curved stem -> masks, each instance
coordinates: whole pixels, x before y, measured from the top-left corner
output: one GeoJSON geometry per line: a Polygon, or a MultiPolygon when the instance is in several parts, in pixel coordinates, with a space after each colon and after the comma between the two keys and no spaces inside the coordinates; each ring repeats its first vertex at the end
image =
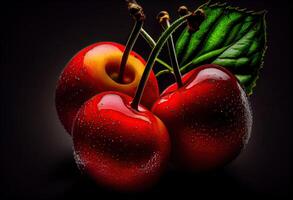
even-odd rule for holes
{"type": "Polygon", "coordinates": [[[188,14],[178,19],[169,27],[165,30],[159,39],[156,45],[153,49],[149,57],[144,71],[138,86],[136,93],[132,102],[131,105],[132,108],[138,110],[138,106],[140,102],[146,83],[149,77],[151,71],[156,59],[160,52],[163,46],[166,42],[172,33],[185,22],[185,20],[192,14],[188,14]]]}
{"type": "Polygon", "coordinates": [[[129,38],[127,42],[126,47],[123,54],[120,66],[120,69],[118,77],[118,81],[119,83],[123,83],[123,79],[124,73],[126,66],[127,61],[130,53],[131,52],[136,41],[139,35],[139,34],[144,22],[139,20],[135,22],[135,25],[129,38]]]}
{"type": "Polygon", "coordinates": [[[166,68],[168,68],[166,69],[172,72],[173,70],[173,68],[168,64],[164,61],[158,58],[156,58],[156,61],[160,64],[164,66],[166,68]]]}
{"type": "MultiPolygon", "coordinates": [[[[152,37],[142,28],[140,32],[141,36],[144,38],[151,48],[154,48],[156,45],[156,43],[152,37]]],[[[156,58],[156,61],[162,65],[170,71],[173,71],[172,67],[164,61],[158,58],[156,58]]]]}
{"type": "MultiPolygon", "coordinates": [[[[176,53],[175,48],[173,37],[171,34],[170,37],[167,43],[169,55],[170,57],[171,65],[173,68],[173,70],[176,82],[177,82],[178,88],[182,87],[183,85],[182,81],[182,77],[181,75],[179,66],[176,53]]],[[[169,20],[165,20],[165,25],[163,25],[164,30],[165,29],[170,27],[170,23],[169,20]]]]}
{"type": "Polygon", "coordinates": [[[154,48],[156,44],[156,43],[152,37],[142,28],[140,31],[141,36],[145,39],[151,48],[154,48]]]}
{"type": "Polygon", "coordinates": [[[166,69],[167,70],[163,70],[157,73],[155,76],[158,77],[164,74],[167,74],[172,73],[173,75],[173,73],[166,69]]]}

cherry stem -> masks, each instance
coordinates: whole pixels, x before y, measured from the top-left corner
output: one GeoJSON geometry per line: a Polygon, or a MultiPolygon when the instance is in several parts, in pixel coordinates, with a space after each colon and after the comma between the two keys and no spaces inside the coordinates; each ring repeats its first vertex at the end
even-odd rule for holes
{"type": "Polygon", "coordinates": [[[123,78],[126,66],[126,65],[129,55],[133,48],[139,35],[140,29],[142,28],[143,24],[143,22],[141,21],[136,21],[135,25],[131,34],[128,40],[124,51],[123,54],[120,66],[119,76],[118,77],[118,81],[119,83],[123,83],[123,78]]]}
{"type": "MultiPolygon", "coordinates": [[[[144,38],[151,48],[154,48],[156,45],[156,43],[152,37],[142,28],[140,32],[141,36],[144,38]]],[[[169,73],[173,71],[172,67],[164,61],[158,58],[156,58],[156,61],[165,67],[169,72],[169,73]]]]}
{"type": "Polygon", "coordinates": [[[141,36],[145,39],[151,48],[154,48],[156,44],[156,43],[152,37],[147,33],[147,31],[142,28],[140,32],[141,36]]]}
{"type": "Polygon", "coordinates": [[[154,76],[159,77],[164,74],[168,74],[172,73],[173,75],[173,72],[171,72],[167,69],[163,70],[162,70],[158,72],[158,73],[154,76]]]}
{"type": "MultiPolygon", "coordinates": [[[[167,42],[168,50],[171,63],[171,65],[173,68],[173,70],[176,82],[177,82],[178,88],[182,87],[183,86],[181,72],[180,74],[180,70],[176,53],[174,42],[172,34],[171,34],[169,39],[167,42]]],[[[159,13],[158,18],[159,21],[163,28],[164,29],[166,29],[170,27],[170,23],[169,19],[170,19],[168,12],[164,11],[163,11],[159,13]]]]}
{"type": "Polygon", "coordinates": [[[151,71],[156,59],[160,52],[162,48],[169,38],[174,31],[178,28],[189,18],[191,14],[188,14],[178,19],[167,28],[160,37],[155,47],[153,48],[151,53],[148,59],[145,69],[143,73],[140,81],[135,95],[131,104],[131,107],[136,110],[138,110],[138,106],[141,100],[142,95],[144,91],[145,86],[151,72],[151,71]]]}
{"type": "Polygon", "coordinates": [[[127,61],[130,53],[131,52],[143,26],[145,18],[142,7],[135,2],[137,1],[131,0],[133,1],[128,0],[130,1],[127,1],[128,9],[130,13],[133,17],[135,20],[135,24],[133,29],[130,35],[128,40],[124,51],[123,54],[120,66],[120,69],[118,77],[118,81],[119,83],[123,83],[123,79],[127,61]]]}

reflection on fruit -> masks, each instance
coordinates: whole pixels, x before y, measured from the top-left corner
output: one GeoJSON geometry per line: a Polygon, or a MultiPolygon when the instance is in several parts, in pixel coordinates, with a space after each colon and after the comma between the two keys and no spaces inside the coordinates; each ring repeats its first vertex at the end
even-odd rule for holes
{"type": "Polygon", "coordinates": [[[131,109],[131,105],[132,98],[124,94],[116,92],[104,92],[93,97],[84,104],[79,111],[73,127],[72,135],[74,144],[75,154],[76,160],[80,167],[89,174],[100,184],[117,190],[126,191],[135,191],[147,188],[157,180],[167,163],[170,149],[170,144],[168,132],[161,120],[154,115],[144,107],[139,105],[138,110],[131,109]]]}
{"type": "Polygon", "coordinates": [[[195,171],[210,170],[224,165],[234,159],[240,152],[249,139],[252,123],[252,116],[246,94],[241,87],[234,76],[224,68],[212,64],[199,67],[186,74],[183,78],[184,86],[178,89],[176,84],[172,85],[164,91],[160,99],[154,105],[152,109],[153,113],[161,119],[169,130],[172,144],[172,153],[174,162],[186,169],[195,171]]]}
{"type": "MultiPolygon", "coordinates": [[[[72,58],[72,60],[68,63],[60,77],[57,85],[55,102],[58,114],[61,121],[68,133],[71,133],[72,124],[77,112],[83,103],[98,93],[106,91],[118,91],[133,96],[136,90],[139,81],[145,67],[145,61],[137,53],[133,52],[129,55],[124,75],[124,79],[123,83],[119,83],[117,80],[122,55],[124,50],[124,46],[111,42],[103,42],[94,44],[82,50],[72,58]]],[[[157,81],[153,72],[151,72],[150,78],[146,85],[145,91],[142,100],[142,104],[150,109],[154,101],[158,99],[159,93],[157,81]]]]}

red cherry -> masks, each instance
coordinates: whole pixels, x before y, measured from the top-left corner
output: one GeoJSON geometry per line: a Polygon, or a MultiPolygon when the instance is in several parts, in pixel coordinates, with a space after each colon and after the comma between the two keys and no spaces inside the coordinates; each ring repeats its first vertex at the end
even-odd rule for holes
{"type": "MultiPolygon", "coordinates": [[[[122,55],[125,47],[119,44],[111,42],[100,42],[92,45],[82,50],[74,56],[66,66],[59,79],[56,91],[56,107],[60,120],[69,134],[71,131],[73,121],[79,109],[83,103],[98,93],[106,91],[118,91],[133,96],[135,92],[146,63],[141,56],[134,52],[130,53],[124,75],[124,82],[122,83],[117,82],[122,55]]],[[[150,109],[155,100],[159,99],[159,92],[157,80],[153,72],[151,72],[150,78],[147,83],[145,91],[141,103],[150,109]]]]}
{"type": "Polygon", "coordinates": [[[209,170],[225,165],[236,157],[240,152],[248,141],[250,135],[252,123],[252,116],[248,100],[246,94],[243,90],[234,76],[224,68],[215,65],[209,64],[197,68],[186,74],[183,78],[184,86],[177,90],[177,84],[172,85],[164,91],[160,99],[154,105],[152,109],[153,113],[159,117],[167,127],[170,134],[172,145],[172,157],[177,163],[187,169],[196,171],[209,170]]]}
{"type": "Polygon", "coordinates": [[[131,108],[131,104],[132,98],[124,94],[116,92],[104,92],[93,97],[84,104],[79,111],[73,127],[72,135],[73,139],[76,160],[79,165],[100,184],[117,190],[128,191],[135,191],[143,189],[152,185],[159,177],[167,162],[170,149],[170,142],[167,130],[161,120],[154,115],[144,107],[140,105],[138,111],[131,108]]]}

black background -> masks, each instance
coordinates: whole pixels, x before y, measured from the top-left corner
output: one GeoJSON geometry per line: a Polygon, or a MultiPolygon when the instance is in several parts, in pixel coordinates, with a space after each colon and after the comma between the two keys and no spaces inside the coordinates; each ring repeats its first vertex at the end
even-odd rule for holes
{"type": "MultiPolygon", "coordinates": [[[[268,35],[268,48],[263,69],[254,94],[251,99],[254,116],[254,123],[252,135],[250,142],[246,149],[236,160],[226,167],[217,171],[199,175],[168,171],[157,185],[151,190],[143,193],[133,194],[122,194],[105,190],[96,185],[89,177],[82,176],[76,167],[72,154],[72,145],[71,140],[58,121],[54,105],[54,90],[57,79],[62,69],[70,58],[78,51],[86,46],[98,41],[115,41],[121,43],[125,43],[133,22],[128,14],[123,0],[102,0],[100,1],[48,1],[35,3],[31,1],[21,2],[13,2],[5,6],[1,5],[1,102],[0,166],[0,199],[6,199],[25,197],[36,199],[50,199],[88,197],[103,199],[103,197],[125,199],[165,197],[170,198],[187,199],[187,195],[191,195],[190,199],[200,199],[210,197],[243,198],[250,197],[286,197],[290,196],[291,178],[291,152],[292,116],[291,111],[292,93],[292,67],[291,62],[292,48],[289,1],[242,0],[236,1],[230,1],[232,5],[258,10],[267,9],[268,35]]],[[[169,10],[172,16],[177,16],[176,9],[183,3],[192,8],[199,6],[204,1],[190,0],[160,0],[156,1],[140,1],[143,6],[148,17],[145,27],[156,39],[161,30],[155,19],[156,14],[163,9],[169,10]]],[[[149,52],[149,47],[140,38],[134,49],[146,58],[149,52]]]]}

